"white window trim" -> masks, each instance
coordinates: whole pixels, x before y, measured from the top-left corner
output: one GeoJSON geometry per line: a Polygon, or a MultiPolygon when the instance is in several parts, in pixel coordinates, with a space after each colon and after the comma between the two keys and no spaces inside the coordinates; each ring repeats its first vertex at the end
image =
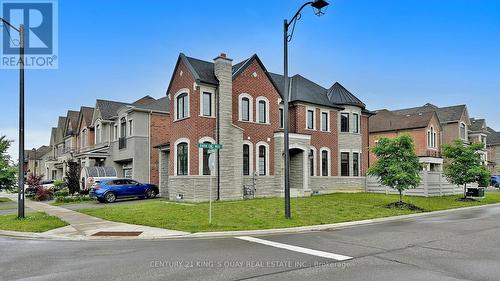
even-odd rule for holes
{"type": "Polygon", "coordinates": [[[317,129],[316,124],[316,108],[311,107],[307,107],[305,108],[306,112],[306,116],[305,129],[308,130],[315,130],[317,129]],[[308,111],[313,111],[313,127],[312,129],[308,128],[308,111]]]}
{"type": "Polygon", "coordinates": [[[467,124],[463,122],[460,122],[459,131],[459,138],[464,141],[468,140],[468,131],[467,124]],[[464,136],[466,137],[462,138],[460,130],[461,130],[462,125],[464,126],[464,130],[465,132],[464,136]]]}
{"type": "Polygon", "coordinates": [[[320,126],[319,128],[321,132],[330,132],[331,130],[330,113],[330,111],[326,110],[320,110],[320,126]],[[327,131],[323,130],[323,120],[322,116],[324,112],[325,113],[327,114],[327,131]]]}
{"type": "Polygon", "coordinates": [[[319,151],[320,151],[319,154],[320,170],[319,176],[323,176],[322,171],[322,152],[325,151],[327,152],[327,166],[328,170],[327,171],[327,175],[328,177],[331,176],[331,152],[330,148],[326,147],[322,147],[319,151]]]}
{"type": "Polygon", "coordinates": [[[190,90],[187,88],[181,88],[174,96],[174,103],[173,101],[174,107],[174,121],[182,120],[186,119],[190,117],[190,90]],[[185,93],[187,94],[187,116],[182,118],[177,118],[177,97],[181,94],[182,94],[185,93]]]}
{"type": "Polygon", "coordinates": [[[114,124],[113,129],[113,140],[117,141],[115,140],[117,140],[119,135],[118,132],[118,125],[116,124],[114,124]]]}
{"type": "MultiPolygon", "coordinates": [[[[318,164],[317,152],[316,148],[313,146],[311,146],[310,149],[311,150],[313,151],[313,166],[314,172],[313,170],[312,176],[317,176],[317,162],[318,164]]],[[[312,173],[307,174],[310,176],[311,174],[312,173]]],[[[308,163],[309,164],[309,160],[308,163]]],[[[309,167],[309,165],[307,166],[309,167]]]]}
{"type": "Polygon", "coordinates": [[[94,139],[95,144],[100,144],[102,141],[102,124],[99,119],[96,122],[95,128],[95,132],[94,139]],[[99,140],[98,138],[99,136],[99,140]]]}
{"type": "Polygon", "coordinates": [[[255,167],[256,167],[255,171],[257,172],[256,176],[270,176],[269,171],[270,170],[269,163],[270,156],[269,153],[269,144],[265,142],[261,141],[262,142],[258,142],[255,146],[255,155],[256,163],[255,167]],[[259,162],[259,148],[260,146],[264,146],[266,149],[266,175],[260,175],[259,173],[260,169],[259,162]]]}
{"type": "Polygon", "coordinates": [[[284,105],[280,104],[279,107],[279,112],[278,110],[279,116],[279,121],[277,122],[279,122],[278,126],[279,124],[279,129],[284,129],[284,105]],[[280,114],[281,110],[283,113],[283,126],[281,126],[281,112],[280,114]]]}
{"type": "Polygon", "coordinates": [[[351,125],[350,132],[356,134],[360,134],[361,132],[361,120],[360,113],[351,111],[350,115],[351,117],[351,121],[349,122],[353,123],[349,125],[351,125]],[[354,131],[354,125],[355,119],[357,122],[357,132],[354,131]],[[357,118],[354,118],[355,117],[357,118]]]}
{"type": "Polygon", "coordinates": [[[431,149],[436,149],[437,147],[437,133],[434,127],[432,126],[431,125],[427,131],[427,147],[431,149]],[[430,139],[429,137],[430,135],[430,139]]]}
{"type": "Polygon", "coordinates": [[[133,119],[127,119],[127,123],[129,135],[128,135],[129,137],[133,136],[133,134],[134,124],[133,119]]]}
{"type": "Polygon", "coordinates": [[[215,90],[211,88],[204,87],[200,87],[200,103],[199,101],[200,108],[199,115],[200,117],[209,118],[214,118],[215,116],[215,90]],[[210,93],[211,95],[211,106],[210,104],[211,111],[211,115],[209,116],[204,115],[203,112],[203,97],[204,93],[210,93]]]}
{"type": "Polygon", "coordinates": [[[87,147],[88,137],[88,129],[86,127],[81,130],[81,138],[80,136],[81,140],[79,141],[81,141],[80,146],[81,144],[81,148],[85,148],[87,147]]]}
{"type": "Polygon", "coordinates": [[[180,143],[185,142],[187,143],[188,147],[187,151],[188,153],[188,168],[187,166],[188,171],[187,175],[179,175],[182,176],[189,176],[190,174],[190,140],[186,138],[179,138],[174,144],[174,175],[177,176],[178,176],[177,172],[178,170],[177,163],[177,147],[180,143]]]}
{"type": "Polygon", "coordinates": [[[353,177],[362,177],[362,157],[362,153],[358,150],[352,150],[350,154],[350,176],[353,177]],[[354,172],[353,174],[354,168],[354,159],[353,154],[356,153],[358,154],[358,176],[354,176],[354,172]]]}
{"type": "Polygon", "coordinates": [[[342,149],[339,151],[338,160],[338,175],[341,177],[352,177],[352,152],[356,152],[361,153],[357,150],[342,149]],[[343,153],[348,153],[349,155],[349,169],[348,167],[349,175],[347,176],[343,176],[341,175],[342,169],[342,159],[341,154],[343,153]]]}
{"type": "MultiPolygon", "coordinates": [[[[249,175],[247,176],[252,176],[254,172],[254,160],[253,147],[253,143],[247,140],[244,140],[243,143],[244,146],[245,144],[249,146],[249,175]]],[[[242,151],[242,156],[243,154],[243,150],[242,151]]],[[[243,149],[243,147],[241,148],[243,149]]],[[[243,176],[245,176],[244,174],[243,176]]]]}
{"type": "Polygon", "coordinates": [[[256,118],[255,122],[261,124],[270,124],[270,118],[269,120],[270,115],[269,108],[270,108],[269,104],[270,104],[268,99],[267,98],[263,96],[260,96],[256,98],[256,103],[255,101],[256,107],[256,118]],[[265,115],[266,121],[266,122],[261,123],[260,120],[259,103],[260,101],[264,101],[265,103],[266,117],[265,115]]]}
{"type": "MultiPolygon", "coordinates": [[[[203,175],[203,151],[204,149],[199,148],[199,162],[198,160],[199,165],[198,174],[199,176],[210,177],[210,175],[203,175]]],[[[209,143],[214,144],[216,143],[214,139],[210,137],[206,136],[199,139],[198,143],[211,142],[209,143]]],[[[188,165],[189,167],[189,164],[188,165]]]]}
{"type": "Polygon", "coordinates": [[[242,122],[253,122],[253,97],[250,95],[246,93],[241,93],[238,98],[238,120],[242,122]],[[245,97],[249,99],[249,119],[248,121],[242,119],[242,99],[245,97]]]}

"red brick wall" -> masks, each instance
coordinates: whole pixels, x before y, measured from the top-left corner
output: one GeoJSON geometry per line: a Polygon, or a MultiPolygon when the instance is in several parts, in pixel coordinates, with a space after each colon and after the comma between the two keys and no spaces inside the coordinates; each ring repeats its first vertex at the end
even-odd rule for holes
{"type": "Polygon", "coordinates": [[[150,117],[150,177],[149,181],[153,184],[159,185],[159,152],[157,148],[153,148],[156,146],[168,142],[170,139],[169,132],[169,120],[170,116],[167,114],[157,114],[153,113],[150,117]]]}
{"type": "Polygon", "coordinates": [[[253,149],[253,171],[256,171],[255,166],[257,162],[255,158],[256,149],[255,145],[259,142],[266,142],[269,146],[269,171],[270,175],[274,175],[274,133],[279,130],[279,106],[278,102],[281,97],[257,61],[255,59],[233,82],[233,123],[244,130],[243,134],[244,140],[250,140],[254,146],[253,149]],[[243,122],[239,121],[239,94],[246,93],[253,97],[253,122],[243,122]],[[263,124],[255,123],[258,112],[256,99],[260,96],[266,97],[269,102],[269,118],[270,124],[263,124]],[[254,71],[257,75],[255,78],[253,75],[254,71]],[[269,137],[270,141],[267,140],[269,137]]]}
{"type": "Polygon", "coordinates": [[[199,171],[198,167],[199,151],[197,144],[199,139],[206,136],[211,137],[215,140],[216,118],[199,117],[199,113],[200,91],[199,87],[193,90],[194,79],[184,63],[181,61],[170,86],[170,113],[169,123],[171,127],[170,134],[170,143],[171,151],[169,163],[169,174],[173,175],[175,168],[174,158],[175,142],[180,138],[186,138],[190,140],[189,151],[189,155],[190,175],[198,175],[199,171]],[[190,117],[186,119],[175,121],[175,113],[174,109],[175,105],[174,95],[183,88],[189,89],[189,99],[190,117]],[[180,74],[182,71],[182,77],[180,74]]]}
{"type": "Polygon", "coordinates": [[[87,148],[93,147],[95,143],[94,129],[88,128],[85,120],[83,119],[78,130],[78,134],[76,138],[77,142],[77,148],[79,149],[83,148],[81,146],[81,138],[83,129],[87,128],[88,135],[87,144],[87,148]]]}

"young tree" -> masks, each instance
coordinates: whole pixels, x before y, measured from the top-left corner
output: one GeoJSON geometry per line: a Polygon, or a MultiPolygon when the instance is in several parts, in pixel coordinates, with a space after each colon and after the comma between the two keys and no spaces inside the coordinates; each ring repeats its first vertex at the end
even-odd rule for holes
{"type": "Polygon", "coordinates": [[[482,184],[490,180],[490,173],[484,165],[478,152],[484,149],[484,144],[476,143],[470,145],[466,145],[460,140],[456,140],[451,144],[443,146],[443,155],[445,158],[445,162],[444,173],[448,181],[459,186],[463,186],[464,190],[464,199],[466,198],[467,184],[475,182],[482,184]]]}
{"type": "Polygon", "coordinates": [[[66,163],[68,168],[65,175],[65,183],[68,189],[70,195],[71,194],[72,195],[80,191],[79,172],[78,163],[77,163],[73,161],[70,161],[66,163]]]}
{"type": "Polygon", "coordinates": [[[15,166],[11,165],[10,161],[10,157],[7,153],[7,151],[10,146],[12,141],[5,138],[5,136],[0,136],[0,190],[5,189],[11,189],[15,186],[16,182],[16,176],[17,170],[15,166]]]}
{"type": "Polygon", "coordinates": [[[378,177],[379,181],[382,185],[388,186],[399,191],[400,201],[402,204],[402,192],[407,189],[416,188],[421,182],[420,172],[422,167],[416,154],[412,138],[406,134],[393,139],[385,138],[378,139],[378,142],[372,151],[377,157],[377,161],[368,171],[369,175],[378,177]]]}

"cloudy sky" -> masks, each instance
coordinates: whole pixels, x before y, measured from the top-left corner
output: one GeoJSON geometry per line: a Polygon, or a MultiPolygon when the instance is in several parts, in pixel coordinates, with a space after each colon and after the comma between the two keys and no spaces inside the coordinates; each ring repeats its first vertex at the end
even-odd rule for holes
{"type": "MultiPolygon", "coordinates": [[[[337,0],[332,2],[323,17],[315,17],[311,9],[305,9],[290,46],[290,74],[299,73],[328,88],[337,80],[365,102],[370,109],[412,107],[430,102],[440,106],[459,104],[467,104],[472,117],[487,118],[487,124],[500,131],[500,119],[497,108],[500,102],[500,1],[472,0],[377,0],[337,0]]],[[[96,98],[124,101],[132,101],[146,94],[156,97],[163,97],[179,52],[210,61],[222,51],[237,62],[257,52],[269,71],[282,72],[282,20],[290,17],[303,2],[298,0],[252,1],[207,0],[201,1],[123,1],[59,0],[59,70],[34,70],[26,72],[26,149],[49,143],[51,127],[56,126],[57,117],[65,114],[68,109],[78,110],[81,105],[94,106],[96,98]]],[[[0,69],[0,134],[17,141],[18,109],[18,71],[0,69]]],[[[17,142],[9,151],[16,156],[17,142]]]]}

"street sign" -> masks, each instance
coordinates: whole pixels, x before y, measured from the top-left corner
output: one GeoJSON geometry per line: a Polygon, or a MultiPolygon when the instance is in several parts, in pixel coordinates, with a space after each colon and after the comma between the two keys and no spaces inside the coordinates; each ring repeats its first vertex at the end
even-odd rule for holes
{"type": "Polygon", "coordinates": [[[204,143],[198,143],[198,148],[207,149],[213,149],[217,150],[218,149],[222,149],[222,144],[218,144],[204,143]]]}

